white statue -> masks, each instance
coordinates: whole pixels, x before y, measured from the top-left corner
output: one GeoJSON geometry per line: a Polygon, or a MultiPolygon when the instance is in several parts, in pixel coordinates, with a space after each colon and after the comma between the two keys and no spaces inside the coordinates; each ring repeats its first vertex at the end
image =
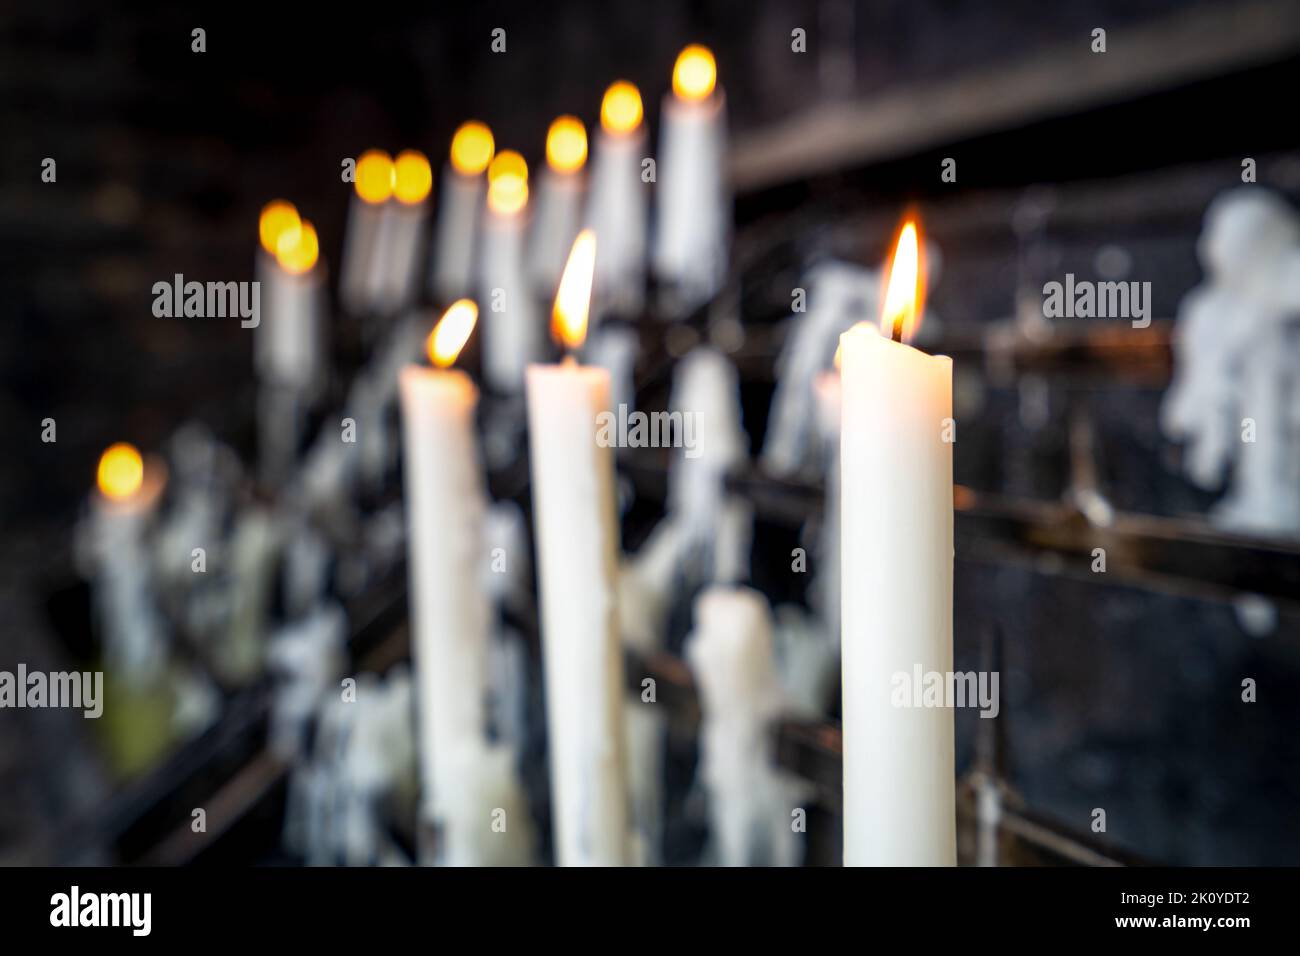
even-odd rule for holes
{"type": "Polygon", "coordinates": [[[1211,519],[1225,527],[1254,532],[1300,534],[1300,219],[1283,199],[1253,185],[1221,195],[1210,205],[1197,249],[1207,280],[1187,294],[1179,308],[1174,336],[1175,377],[1161,410],[1161,424],[1168,437],[1186,442],[1186,468],[1192,480],[1206,489],[1220,486],[1226,472],[1231,472],[1229,491],[1213,510],[1211,519]]]}

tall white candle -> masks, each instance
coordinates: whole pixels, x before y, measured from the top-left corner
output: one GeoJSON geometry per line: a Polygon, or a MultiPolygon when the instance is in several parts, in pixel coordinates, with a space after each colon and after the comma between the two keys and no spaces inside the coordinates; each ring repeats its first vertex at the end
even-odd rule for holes
{"type": "Polygon", "coordinates": [[[256,271],[261,286],[260,299],[263,313],[255,330],[255,358],[259,374],[264,380],[299,391],[312,392],[320,383],[324,358],[322,307],[324,292],[324,267],[319,265],[319,240],[314,226],[308,221],[299,219],[297,211],[289,204],[276,201],[264,208],[259,225],[262,246],[258,255],[256,271]]]}
{"type": "Polygon", "coordinates": [[[673,72],[673,92],[665,97],[662,109],[660,155],[656,189],[657,218],[653,260],[658,276],[673,288],[679,306],[686,309],[708,298],[719,288],[725,276],[730,225],[729,202],[723,170],[726,145],[726,117],[725,94],[716,85],[716,66],[711,50],[694,44],[681,51],[673,72]]]}
{"type": "Polygon", "coordinates": [[[396,313],[412,304],[419,294],[425,233],[429,215],[428,202],[432,182],[430,165],[426,157],[417,150],[405,150],[395,158],[393,177],[393,202],[388,203],[383,211],[384,223],[378,255],[382,277],[379,298],[380,311],[389,314],[396,313]]]}
{"type": "Polygon", "coordinates": [[[153,460],[148,467],[136,448],[124,442],[110,446],[101,456],[97,470],[97,488],[90,499],[92,512],[87,543],[93,578],[92,590],[104,638],[104,658],[117,679],[129,683],[145,683],[157,675],[165,662],[162,625],[151,598],[151,571],[146,536],[166,483],[165,467],[153,460]]]}
{"type": "Polygon", "coordinates": [[[493,157],[495,146],[491,130],[481,122],[469,121],[459,127],[453,137],[449,159],[440,183],[431,283],[433,294],[441,301],[448,302],[473,292],[474,274],[473,270],[485,187],[485,173],[493,157]]]}
{"type": "Polygon", "coordinates": [[[641,166],[646,150],[642,100],[636,86],[626,81],[617,81],[604,94],[601,109],[601,126],[596,138],[586,221],[599,238],[593,287],[593,320],[605,312],[632,315],[640,309],[644,299],[647,207],[647,187],[641,178],[641,166]]]}
{"type": "MultiPolygon", "coordinates": [[[[842,427],[841,450],[843,610],[842,655],[843,713],[844,861],[846,865],[955,865],[955,785],[953,712],[944,706],[903,705],[895,697],[896,676],[919,670],[947,675],[952,669],[953,499],[950,427],[952,408],[952,360],[929,355],[860,323],[842,336],[842,427]]],[[[916,229],[910,223],[901,234],[885,298],[885,327],[909,339],[919,311],[921,283],[916,229]]]]}
{"type": "Polygon", "coordinates": [[[532,288],[527,279],[523,255],[529,193],[527,164],[518,153],[508,150],[496,155],[489,168],[487,206],[484,228],[480,282],[480,299],[486,311],[483,328],[483,362],[486,381],[501,391],[516,393],[523,389],[525,367],[539,356],[542,340],[532,288]]]}
{"type": "Polygon", "coordinates": [[[556,287],[573,241],[579,229],[579,220],[585,185],[583,171],[587,156],[587,134],[582,122],[573,116],[561,116],[550,125],[546,143],[546,167],[541,174],[529,240],[529,271],[535,287],[547,294],[556,287]]]}
{"type": "MultiPolygon", "coordinates": [[[[478,392],[466,373],[448,368],[471,333],[478,314],[474,302],[459,299],[447,311],[429,338],[428,353],[435,367],[407,366],[400,373],[409,547],[409,577],[413,616],[412,650],[417,672],[423,814],[430,821],[446,825],[461,775],[467,772],[466,755],[480,754],[485,746],[486,683],[490,606],[484,578],[486,497],[474,424],[478,392]]],[[[450,846],[467,839],[447,826],[443,833],[450,846]]]]}
{"type": "Polygon", "coordinates": [[[378,311],[383,307],[386,285],[384,250],[389,241],[384,234],[393,228],[393,220],[386,214],[395,186],[395,168],[391,155],[381,150],[368,150],[358,158],[354,172],[355,193],[350,203],[341,264],[339,295],[344,308],[353,314],[364,314],[378,311]]]}
{"type": "MultiPolygon", "coordinates": [[[[560,865],[625,865],[628,861],[628,813],[622,718],[624,668],[618,630],[616,599],[618,537],[612,448],[597,443],[597,415],[610,410],[610,377],[604,369],[579,366],[571,360],[559,365],[530,365],[526,376],[533,503],[538,561],[556,859],[560,865]]],[[[595,244],[594,234],[584,230],[576,240],[556,298],[554,320],[568,347],[580,346],[588,313],[595,244]]]]}
{"type": "Polygon", "coordinates": [[[259,222],[261,244],[256,265],[262,314],[255,331],[255,361],[261,386],[258,395],[259,462],[263,481],[269,485],[282,481],[293,470],[308,408],[323,386],[325,358],[323,307],[325,292],[325,267],[319,263],[319,242],[315,228],[289,204],[277,200],[265,206],[259,222]]]}

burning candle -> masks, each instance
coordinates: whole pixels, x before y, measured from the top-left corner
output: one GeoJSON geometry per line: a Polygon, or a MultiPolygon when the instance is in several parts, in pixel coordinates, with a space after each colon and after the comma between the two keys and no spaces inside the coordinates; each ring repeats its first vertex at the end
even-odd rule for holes
{"type": "Polygon", "coordinates": [[[410,305],[418,295],[423,238],[429,214],[428,201],[432,184],[431,168],[428,159],[418,150],[405,150],[398,155],[393,165],[393,201],[386,206],[378,256],[382,264],[383,286],[380,298],[381,312],[394,313],[410,305]]]}
{"type": "Polygon", "coordinates": [[[716,65],[710,49],[694,43],[680,52],[673,71],[673,92],[665,97],[662,110],[661,151],[656,192],[658,217],[653,260],[658,276],[673,288],[677,306],[685,310],[707,299],[719,289],[726,271],[729,216],[723,169],[725,149],[725,94],[716,87],[716,65]]]}
{"type": "Polygon", "coordinates": [[[541,345],[534,299],[524,270],[523,247],[529,192],[527,164],[517,152],[506,150],[492,160],[488,170],[487,213],[484,226],[482,270],[480,278],[480,297],[491,314],[486,318],[483,332],[485,377],[495,388],[512,393],[522,390],[526,365],[537,357],[541,345]]]}
{"type": "Polygon", "coordinates": [[[951,709],[895,699],[897,676],[919,670],[946,676],[952,669],[953,490],[952,477],[952,363],[949,357],[928,355],[908,345],[922,315],[924,276],[916,225],[909,220],[900,232],[885,288],[881,335],[862,323],[842,335],[841,484],[843,749],[844,861],[846,865],[955,865],[954,723],[951,709]]]}
{"type": "MultiPolygon", "coordinates": [[[[625,865],[628,861],[628,819],[622,715],[624,668],[618,633],[616,595],[618,541],[613,449],[597,441],[597,416],[610,410],[610,376],[604,369],[580,366],[571,357],[557,365],[530,365],[527,371],[527,397],[534,514],[538,560],[556,858],[560,865],[625,865]]],[[[576,238],[558,289],[553,310],[553,330],[569,350],[579,348],[585,336],[596,247],[595,235],[586,229],[576,238]]]]}
{"type": "Polygon", "coordinates": [[[535,211],[530,235],[529,258],[530,272],[536,287],[547,292],[556,288],[566,257],[579,228],[580,210],[584,187],[583,173],[588,151],[586,130],[581,121],[572,116],[561,116],[552,123],[548,131],[546,146],[547,165],[541,174],[535,211]]]}
{"type": "Polygon", "coordinates": [[[453,137],[448,163],[442,176],[432,273],[433,294],[441,301],[448,301],[472,292],[474,255],[484,190],[484,174],[493,158],[495,145],[490,129],[479,121],[468,121],[459,127],[453,137]]]}
{"type": "Polygon", "coordinates": [[[596,139],[591,184],[586,215],[588,224],[600,238],[595,270],[594,294],[597,311],[609,310],[621,314],[633,314],[641,308],[644,295],[646,212],[646,195],[640,168],[646,145],[641,97],[636,86],[626,81],[617,81],[606,90],[601,104],[601,127],[596,139]]]}
{"type": "Polygon", "coordinates": [[[163,663],[161,624],[151,598],[151,572],[145,538],[166,484],[165,468],[159,461],[146,463],[136,448],[128,443],[117,443],[107,448],[99,459],[96,477],[97,488],[91,499],[90,548],[93,565],[93,592],[104,635],[104,653],[107,666],[123,681],[142,684],[157,674],[163,663]]]}
{"type": "MultiPolygon", "coordinates": [[[[485,747],[485,702],[490,606],[484,579],[486,497],[474,424],[479,393],[466,373],[450,368],[473,330],[478,314],[476,303],[460,299],[449,307],[428,338],[427,351],[432,367],[409,365],[400,372],[400,397],[403,425],[413,652],[418,681],[420,757],[424,818],[436,824],[445,824],[467,760],[485,747]]],[[[448,843],[456,843],[459,835],[447,833],[448,843]]]]}
{"type": "Polygon", "coordinates": [[[318,385],[322,370],[323,350],[320,305],[323,292],[323,270],[317,269],[319,257],[319,238],[312,223],[301,219],[293,205],[277,200],[264,207],[259,223],[260,249],[256,270],[262,287],[261,301],[264,313],[255,333],[257,366],[262,376],[276,384],[308,392],[318,385]]]}
{"type": "Polygon", "coordinates": [[[381,309],[385,292],[385,275],[382,257],[386,224],[385,209],[394,192],[396,177],[394,162],[386,151],[370,149],[358,158],[355,169],[354,184],[355,193],[349,209],[340,277],[340,298],[345,308],[356,315],[373,312],[381,309]]]}
{"type": "Polygon", "coordinates": [[[324,373],[323,311],[324,269],[319,263],[319,240],[313,224],[300,218],[295,207],[281,200],[267,204],[259,220],[260,249],[256,269],[262,291],[263,315],[254,333],[255,362],[261,384],[258,395],[259,454],[263,480],[270,485],[284,479],[293,466],[309,406],[320,390],[324,373]]]}

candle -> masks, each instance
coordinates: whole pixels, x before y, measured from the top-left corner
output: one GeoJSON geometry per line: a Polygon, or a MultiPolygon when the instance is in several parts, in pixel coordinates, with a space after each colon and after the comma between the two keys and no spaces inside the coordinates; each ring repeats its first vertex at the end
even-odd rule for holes
{"type": "Polygon", "coordinates": [[[266,380],[298,390],[310,391],[319,384],[323,355],[321,316],[321,297],[323,293],[323,270],[317,268],[319,257],[319,239],[312,222],[300,219],[293,205],[274,200],[264,208],[259,223],[261,246],[257,262],[257,272],[262,288],[260,300],[264,305],[264,314],[255,332],[255,352],[258,371],[266,380]]]}
{"type": "MultiPolygon", "coordinates": [[[[413,653],[417,673],[423,817],[436,825],[444,824],[465,766],[465,755],[480,752],[485,743],[485,697],[490,608],[484,577],[486,496],[474,426],[478,392],[466,373],[450,368],[472,331],[477,318],[477,307],[471,300],[459,300],[450,306],[428,338],[427,351],[434,367],[406,366],[400,373],[400,398],[403,426],[413,653]]],[[[454,844],[465,835],[447,831],[447,844],[454,844]]]]}
{"type": "Polygon", "coordinates": [[[96,477],[97,490],[92,494],[89,543],[93,574],[93,594],[103,632],[105,664],[120,680],[131,683],[144,683],[158,675],[163,663],[162,626],[151,598],[151,573],[145,535],[155,515],[166,482],[165,467],[151,460],[148,467],[137,449],[128,443],[117,443],[107,448],[99,460],[96,477]]]}
{"type": "Polygon", "coordinates": [[[656,190],[658,218],[654,247],[655,271],[673,290],[677,306],[685,310],[707,299],[718,290],[726,273],[729,214],[723,167],[725,148],[725,95],[716,86],[716,68],[713,54],[705,47],[695,44],[686,47],[677,58],[673,74],[673,92],[665,98],[662,111],[661,150],[656,190]]]}
{"type": "Polygon", "coordinates": [[[945,675],[952,671],[953,490],[951,441],[947,440],[952,411],[952,362],[948,357],[927,355],[907,344],[921,314],[923,279],[916,226],[909,221],[900,233],[885,292],[882,322],[886,336],[861,323],[842,335],[841,527],[843,590],[842,616],[844,859],[845,865],[953,865],[955,861],[955,806],[953,712],[944,706],[895,706],[896,675],[920,671],[945,675]]]}
{"type": "Polygon", "coordinates": [[[432,272],[432,287],[435,297],[445,302],[467,295],[472,291],[474,254],[484,190],[484,175],[493,157],[495,145],[490,129],[481,122],[469,121],[459,127],[453,137],[448,163],[442,175],[432,272]]]}
{"type": "Polygon", "coordinates": [[[432,183],[431,167],[427,159],[419,150],[405,150],[397,156],[393,166],[393,199],[383,210],[384,224],[380,235],[381,243],[377,253],[382,269],[382,283],[379,301],[381,312],[395,313],[410,305],[418,295],[424,234],[428,218],[428,200],[432,183]]]}
{"type": "Polygon", "coordinates": [[[774,658],[773,624],[768,602],[762,594],[749,588],[714,586],[701,593],[694,603],[694,628],[686,643],[686,656],[699,688],[702,717],[700,737],[701,777],[708,792],[712,839],[721,866],[789,864],[795,855],[786,790],[775,770],[771,724],[780,712],[783,696],[774,658]]]}
{"type": "MultiPolygon", "coordinates": [[[[628,861],[627,802],[622,717],[624,670],[618,631],[615,593],[618,549],[613,450],[596,442],[597,415],[610,410],[610,378],[604,369],[580,366],[570,359],[559,365],[530,365],[527,371],[527,397],[533,503],[538,562],[556,860],[561,865],[625,865],[628,861]]],[[[576,238],[555,299],[552,324],[568,349],[580,347],[585,332],[595,254],[595,235],[586,229],[576,238]]]]}
{"type": "Polygon", "coordinates": [[[354,183],[355,192],[349,208],[341,269],[339,294],[344,307],[354,315],[378,311],[382,306],[385,294],[386,280],[383,252],[385,230],[392,228],[391,221],[385,215],[385,209],[394,192],[396,176],[393,160],[384,150],[369,150],[359,157],[356,165],[354,183]]]}
{"type": "Polygon", "coordinates": [[[293,205],[275,200],[264,208],[259,221],[260,248],[256,266],[264,313],[256,329],[254,342],[255,362],[261,383],[258,396],[259,455],[263,479],[269,486],[288,476],[296,457],[307,410],[322,386],[324,358],[322,307],[324,292],[324,268],[319,265],[319,240],[313,224],[301,219],[293,205]]]}
{"type": "Polygon", "coordinates": [[[548,292],[556,288],[568,253],[579,228],[579,216],[584,187],[583,172],[588,152],[586,131],[581,121],[572,116],[561,116],[552,123],[548,131],[546,146],[547,165],[541,174],[529,245],[529,270],[536,287],[548,292]]]}
{"type": "Polygon", "coordinates": [[[586,221],[600,239],[596,261],[593,292],[596,315],[607,311],[630,316],[640,310],[644,296],[646,225],[646,186],[641,180],[641,164],[646,144],[641,96],[636,86],[626,81],[617,81],[607,89],[602,100],[600,129],[596,139],[586,221]]]}
{"type": "Polygon", "coordinates": [[[541,345],[534,298],[524,270],[523,243],[529,193],[527,164],[517,152],[507,150],[497,155],[489,165],[488,176],[487,214],[485,218],[480,283],[480,299],[488,310],[483,331],[485,377],[490,384],[504,392],[516,393],[522,389],[526,365],[538,356],[541,345]]]}

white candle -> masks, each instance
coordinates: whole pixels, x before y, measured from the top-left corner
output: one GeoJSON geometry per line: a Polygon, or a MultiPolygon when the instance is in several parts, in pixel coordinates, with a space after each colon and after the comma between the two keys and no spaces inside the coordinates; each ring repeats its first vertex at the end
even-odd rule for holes
{"type": "MultiPolygon", "coordinates": [[[[618,545],[613,450],[596,442],[597,415],[610,410],[610,378],[604,369],[579,366],[571,360],[559,365],[530,365],[526,376],[533,503],[538,561],[556,860],[561,865],[625,865],[628,861],[628,816],[622,719],[624,669],[617,624],[616,587],[618,545]]],[[[576,240],[556,298],[554,321],[569,348],[580,346],[587,319],[595,245],[595,235],[585,230],[576,240]]]]}
{"type": "Polygon", "coordinates": [[[405,150],[395,159],[393,177],[393,200],[383,210],[384,227],[381,231],[381,244],[377,253],[382,277],[378,299],[380,312],[394,314],[411,305],[420,293],[421,265],[425,231],[429,215],[428,202],[432,182],[429,161],[417,150],[405,150]]]}
{"type": "Polygon", "coordinates": [[[432,292],[440,301],[447,302],[472,293],[474,278],[473,267],[485,186],[485,173],[493,157],[495,146],[490,128],[478,121],[469,121],[459,127],[453,137],[449,161],[442,175],[431,278],[432,292]]]}
{"type": "Polygon", "coordinates": [[[166,483],[165,467],[153,460],[147,466],[137,449],[124,442],[110,446],[101,456],[97,470],[97,489],[91,496],[92,516],[88,543],[93,570],[93,594],[103,632],[105,662],[119,680],[131,683],[145,683],[158,674],[164,662],[162,626],[151,598],[151,569],[145,537],[166,483]]]}
{"type": "Polygon", "coordinates": [[[480,299],[486,311],[483,329],[483,366],[486,379],[494,388],[515,394],[523,388],[526,365],[539,357],[542,340],[531,286],[527,279],[523,258],[529,188],[527,165],[518,153],[506,150],[494,157],[488,172],[487,213],[485,217],[480,282],[480,299]]]}
{"type": "Polygon", "coordinates": [[[596,139],[586,217],[586,223],[599,238],[593,287],[593,319],[606,312],[631,315],[640,310],[644,299],[647,204],[647,188],[641,177],[641,165],[646,149],[642,100],[636,87],[628,81],[617,81],[604,94],[601,109],[601,127],[596,139]]]}
{"type": "MultiPolygon", "coordinates": [[[[485,581],[484,524],[486,497],[474,424],[478,393],[467,374],[449,368],[473,329],[478,308],[469,300],[458,300],[447,311],[429,338],[428,351],[435,368],[408,365],[400,373],[407,509],[413,656],[417,671],[423,815],[434,823],[444,823],[465,767],[464,754],[479,753],[485,745],[485,697],[490,608],[485,581]]],[[[464,837],[448,830],[444,832],[449,845],[464,837]]]]}
{"type": "Polygon", "coordinates": [[[686,644],[686,655],[699,688],[702,719],[700,738],[702,778],[709,793],[711,830],[721,866],[767,865],[777,859],[787,862],[794,854],[786,844],[793,838],[784,790],[774,768],[771,723],[781,709],[783,696],[774,658],[772,617],[766,598],[750,588],[715,586],[704,591],[694,602],[694,628],[686,644]]]}
{"type": "Polygon", "coordinates": [[[548,131],[546,146],[547,164],[541,175],[529,240],[529,271],[535,287],[549,294],[557,285],[568,253],[579,228],[579,218],[584,189],[583,170],[587,155],[587,139],[585,127],[575,116],[561,116],[552,123],[548,131]]]}
{"type": "Polygon", "coordinates": [[[730,220],[724,175],[726,111],[724,91],[715,88],[716,68],[712,53],[704,46],[690,45],[678,56],[673,75],[673,91],[663,101],[659,168],[657,172],[657,222],[653,257],[657,274],[673,288],[680,307],[687,308],[707,299],[719,289],[726,273],[730,220]]]}
{"type": "Polygon", "coordinates": [[[320,383],[324,357],[322,310],[324,290],[324,267],[319,265],[319,241],[315,228],[309,221],[301,220],[293,206],[275,200],[263,209],[259,225],[262,246],[258,254],[256,270],[261,289],[262,315],[255,332],[255,357],[259,374],[264,380],[299,391],[312,392],[320,383]]]}
{"type": "Polygon", "coordinates": [[[261,291],[262,314],[254,334],[255,362],[261,384],[258,396],[259,457],[263,481],[270,486],[287,478],[296,459],[307,410],[323,385],[325,360],[323,309],[325,293],[325,268],[319,262],[319,242],[315,228],[288,203],[275,200],[264,208],[258,224],[261,244],[255,268],[261,291]]]}
{"type": "Polygon", "coordinates": [[[392,158],[383,150],[369,150],[358,158],[354,172],[355,193],[350,203],[340,273],[339,295],[344,308],[354,315],[379,311],[383,305],[386,286],[384,248],[388,241],[384,233],[393,228],[393,220],[385,214],[393,194],[396,175],[392,158]]]}
{"type": "MultiPolygon", "coordinates": [[[[947,675],[952,668],[953,511],[951,421],[952,362],[948,357],[931,356],[860,323],[842,336],[842,431],[841,448],[843,611],[842,656],[843,714],[844,861],[846,865],[955,865],[955,804],[953,712],[941,706],[895,706],[895,676],[915,671],[947,675]]],[[[910,222],[901,235],[885,298],[885,327],[909,338],[919,307],[922,284],[916,229],[910,222]]]]}

